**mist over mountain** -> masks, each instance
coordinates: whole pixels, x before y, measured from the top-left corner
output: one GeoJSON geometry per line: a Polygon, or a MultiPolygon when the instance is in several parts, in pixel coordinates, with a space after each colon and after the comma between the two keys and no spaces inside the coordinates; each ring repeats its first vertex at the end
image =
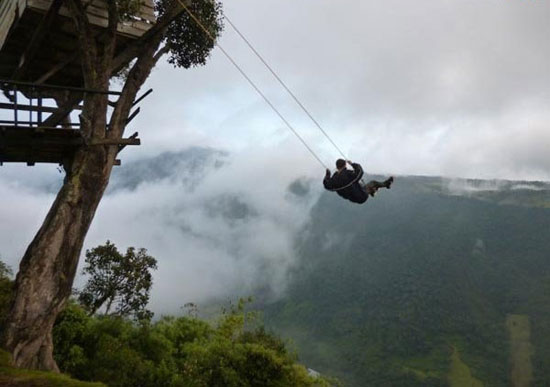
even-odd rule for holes
{"type": "Polygon", "coordinates": [[[129,162],[127,166],[120,168],[114,167],[107,193],[107,194],[115,192],[119,190],[135,190],[141,183],[151,183],[158,182],[165,179],[173,179],[178,178],[178,181],[190,188],[189,184],[193,181],[200,181],[202,176],[208,169],[212,168],[216,169],[221,167],[228,156],[227,152],[217,150],[209,148],[196,147],[192,147],[178,152],[165,152],[153,157],[145,158],[129,162]]]}
{"type": "MultiPolygon", "coordinates": [[[[271,158],[265,158],[265,150],[260,148],[241,154],[229,154],[215,149],[193,147],[177,152],[166,153],[134,161],[124,161],[123,166],[114,169],[108,190],[100,204],[86,240],[83,251],[110,240],[123,250],[129,246],[144,247],[159,260],[159,268],[154,275],[151,309],[159,315],[163,313],[177,313],[186,302],[203,302],[213,298],[252,294],[252,289],[260,288],[266,296],[274,297],[284,290],[288,268],[295,262],[293,243],[294,236],[308,218],[309,210],[316,199],[307,178],[299,179],[295,170],[290,168],[280,171],[282,160],[289,163],[301,163],[301,157],[289,157],[285,150],[271,150],[271,158]],[[300,188],[296,194],[288,187],[292,185],[300,188]]],[[[6,221],[0,222],[0,253],[5,262],[16,270],[26,247],[38,229],[55,197],[55,186],[60,184],[64,176],[53,168],[21,168],[11,165],[2,169],[0,177],[0,193],[4,199],[0,209],[6,221]]],[[[84,279],[77,276],[75,287],[82,287],[84,279]]]]}
{"type": "Polygon", "coordinates": [[[316,201],[321,188],[312,189],[311,179],[296,174],[292,169],[281,171],[281,160],[295,161],[283,152],[272,152],[270,161],[263,157],[264,151],[230,154],[207,148],[190,148],[180,152],[162,154],[153,158],[129,162],[113,174],[111,185],[100,206],[85,245],[94,246],[109,239],[121,246],[144,246],[160,261],[152,294],[151,309],[157,313],[177,313],[186,302],[204,303],[211,299],[230,298],[253,294],[260,288],[263,296],[269,299],[277,298],[285,288],[288,270],[295,262],[294,238],[309,217],[309,210],[316,201]]]}

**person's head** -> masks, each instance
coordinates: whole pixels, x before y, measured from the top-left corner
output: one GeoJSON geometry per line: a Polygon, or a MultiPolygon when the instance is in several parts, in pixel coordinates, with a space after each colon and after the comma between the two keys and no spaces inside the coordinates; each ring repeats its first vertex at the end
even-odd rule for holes
{"type": "Polygon", "coordinates": [[[339,170],[344,169],[346,166],[346,161],[342,159],[338,159],[336,162],[336,168],[339,170]]]}

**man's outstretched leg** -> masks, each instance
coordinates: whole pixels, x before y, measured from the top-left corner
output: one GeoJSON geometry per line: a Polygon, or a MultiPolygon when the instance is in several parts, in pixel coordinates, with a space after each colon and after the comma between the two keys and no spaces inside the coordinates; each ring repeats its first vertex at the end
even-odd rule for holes
{"type": "Polygon", "coordinates": [[[379,188],[385,188],[390,189],[394,179],[395,178],[391,177],[382,182],[381,182],[373,180],[368,183],[364,186],[365,191],[372,197],[373,197],[379,188]]]}

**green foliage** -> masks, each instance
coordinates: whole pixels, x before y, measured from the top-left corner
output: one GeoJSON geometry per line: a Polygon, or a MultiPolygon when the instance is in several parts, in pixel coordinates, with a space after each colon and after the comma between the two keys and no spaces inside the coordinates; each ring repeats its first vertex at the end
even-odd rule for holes
{"type": "Polygon", "coordinates": [[[244,311],[243,304],[222,316],[216,324],[212,325],[196,318],[182,317],[165,317],[154,323],[137,323],[123,318],[110,316],[90,317],[76,304],[70,304],[60,315],[54,328],[55,359],[62,370],[82,380],[96,380],[108,383],[110,387],[137,386],[300,386],[329,385],[323,379],[310,377],[306,369],[296,363],[296,357],[287,351],[283,342],[268,333],[259,325],[253,314],[244,311]]]}
{"type": "Polygon", "coordinates": [[[0,368],[9,367],[10,365],[11,359],[10,354],[2,350],[0,350],[0,368]]]}
{"type": "Polygon", "coordinates": [[[472,376],[469,368],[460,358],[458,351],[455,348],[451,357],[451,365],[449,373],[449,381],[450,387],[459,387],[466,386],[479,387],[483,387],[483,384],[477,379],[472,376]]]}
{"type": "Polygon", "coordinates": [[[13,274],[11,268],[3,262],[1,260],[1,256],[0,258],[0,278],[4,278],[2,279],[9,278],[13,274]]]}
{"type": "Polygon", "coordinates": [[[9,310],[13,297],[13,282],[11,279],[12,272],[10,267],[0,260],[0,336],[1,338],[4,327],[5,320],[8,316],[9,310]]]}
{"type": "MultiPolygon", "coordinates": [[[[208,31],[209,35],[199,26],[197,22],[190,17],[189,13],[183,12],[179,18],[171,23],[166,34],[166,43],[170,49],[170,56],[168,61],[176,67],[188,68],[194,66],[205,64],[214,45],[214,41],[219,37],[223,29],[223,23],[222,6],[220,2],[212,0],[199,0],[193,2],[189,8],[192,13],[208,31]]],[[[178,0],[157,0],[155,5],[160,16],[167,12],[172,6],[177,5],[178,0]]]]}
{"type": "Polygon", "coordinates": [[[125,255],[121,254],[113,243],[107,241],[105,245],[101,245],[86,252],[85,266],[82,273],[89,276],[86,286],[79,294],[79,301],[90,314],[96,313],[105,304],[105,314],[110,314],[113,308],[113,314],[120,316],[132,316],[137,319],[148,319],[152,318],[152,313],[146,309],[152,284],[152,277],[150,270],[157,268],[156,259],[148,255],[146,249],[141,248],[136,252],[135,247],[129,247],[125,255]]]}
{"type": "Polygon", "coordinates": [[[89,330],[92,318],[88,316],[84,309],[78,306],[74,301],[70,301],[68,305],[57,319],[54,330],[54,345],[56,356],[56,360],[59,364],[63,364],[63,369],[72,374],[76,374],[75,370],[77,370],[87,361],[83,349],[83,345],[82,341],[85,335],[89,330]]]}

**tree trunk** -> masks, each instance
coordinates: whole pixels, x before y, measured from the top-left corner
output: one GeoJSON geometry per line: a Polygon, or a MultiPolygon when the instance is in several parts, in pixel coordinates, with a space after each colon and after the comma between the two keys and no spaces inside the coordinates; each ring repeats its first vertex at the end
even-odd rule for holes
{"type": "MultiPolygon", "coordinates": [[[[4,345],[11,352],[16,367],[59,371],[53,357],[52,329],[57,316],[70,296],[83,242],[109,180],[112,167],[119,148],[114,146],[83,146],[65,168],[67,174],[63,186],[57,196],[42,226],[28,248],[21,262],[15,285],[15,298],[4,335],[4,345]]],[[[85,96],[80,117],[82,134],[87,140],[121,138],[137,92],[148,77],[152,68],[162,55],[167,52],[168,46],[158,50],[170,22],[183,12],[183,8],[176,4],[140,39],[136,41],[119,56],[114,58],[118,12],[114,2],[109,2],[109,23],[106,39],[99,49],[86,15],[86,10],[82,2],[75,0],[66,0],[71,11],[79,40],[84,82],[85,88],[108,91],[112,70],[136,58],[109,122],[109,129],[106,131],[108,99],[106,95],[92,94],[85,96]]]]}
{"type": "Polygon", "coordinates": [[[17,367],[58,371],[53,355],[52,328],[57,316],[70,296],[83,242],[96,210],[108,182],[116,152],[114,147],[96,146],[79,150],[68,168],[64,184],[57,196],[42,226],[28,248],[21,262],[16,281],[16,294],[4,337],[6,348],[12,353],[14,363],[17,367]]]}

